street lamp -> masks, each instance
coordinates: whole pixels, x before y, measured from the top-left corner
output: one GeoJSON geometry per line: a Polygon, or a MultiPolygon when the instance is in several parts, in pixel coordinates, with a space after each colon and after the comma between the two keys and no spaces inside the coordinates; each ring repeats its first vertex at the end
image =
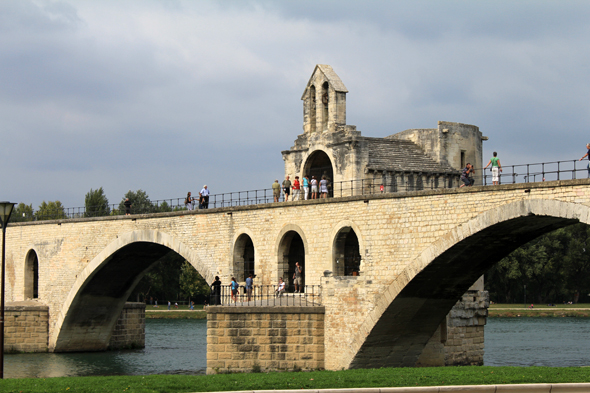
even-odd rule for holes
{"type": "Polygon", "coordinates": [[[6,227],[14,207],[14,203],[5,201],[0,203],[0,225],[2,225],[2,258],[1,281],[2,293],[1,291],[0,310],[0,379],[4,378],[3,372],[4,370],[4,326],[5,304],[5,239],[6,227]]]}

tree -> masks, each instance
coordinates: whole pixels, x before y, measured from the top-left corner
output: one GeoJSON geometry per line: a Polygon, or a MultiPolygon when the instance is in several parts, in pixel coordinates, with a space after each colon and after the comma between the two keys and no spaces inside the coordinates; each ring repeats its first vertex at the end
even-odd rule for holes
{"type": "Polygon", "coordinates": [[[36,220],[42,220],[61,219],[68,218],[66,214],[63,206],[60,201],[53,201],[47,202],[47,204],[44,200],[35,213],[36,220]]]}
{"type": "Polygon", "coordinates": [[[189,305],[192,298],[199,297],[206,297],[210,291],[210,287],[204,279],[192,265],[187,261],[185,261],[181,267],[179,282],[180,288],[180,295],[185,298],[189,298],[189,305]]]}
{"type": "Polygon", "coordinates": [[[32,205],[33,204],[27,205],[21,202],[14,209],[10,219],[11,222],[20,222],[31,221],[34,219],[34,215],[32,205]]]}
{"type": "Polygon", "coordinates": [[[125,210],[124,203],[127,197],[131,203],[131,214],[141,214],[152,213],[157,212],[157,207],[153,205],[149,198],[148,194],[140,189],[134,192],[130,190],[126,193],[119,205],[118,209],[120,214],[125,214],[125,210]]]}
{"type": "Polygon", "coordinates": [[[103,188],[101,187],[95,190],[91,189],[85,196],[85,210],[84,217],[95,217],[106,216],[110,214],[110,209],[108,200],[104,193],[103,188]]]}

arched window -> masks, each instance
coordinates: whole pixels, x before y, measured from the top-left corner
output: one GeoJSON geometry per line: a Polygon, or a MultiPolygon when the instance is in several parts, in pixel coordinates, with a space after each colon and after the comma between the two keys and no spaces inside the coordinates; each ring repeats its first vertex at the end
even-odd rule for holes
{"type": "Polygon", "coordinates": [[[241,234],[238,238],[234,247],[234,260],[233,273],[237,280],[244,281],[250,274],[255,275],[255,252],[252,240],[247,234],[241,234]]]}
{"type": "Polygon", "coordinates": [[[312,133],[316,131],[316,123],[317,119],[316,114],[317,110],[316,109],[316,91],[315,86],[312,85],[309,90],[310,94],[309,101],[309,108],[310,112],[309,116],[310,126],[310,132],[313,132],[312,133]]]}
{"type": "Polygon", "coordinates": [[[30,250],[27,255],[25,263],[25,268],[24,285],[25,291],[24,295],[25,299],[38,299],[38,278],[39,276],[38,271],[39,267],[37,254],[34,250],[30,250]]]}
{"type": "Polygon", "coordinates": [[[333,255],[334,259],[333,264],[333,274],[337,276],[354,276],[358,275],[360,270],[361,256],[359,250],[359,243],[357,235],[351,227],[345,227],[340,230],[335,238],[334,251],[333,255]]]}
{"type": "Polygon", "coordinates": [[[325,82],[322,86],[321,109],[322,107],[322,131],[326,131],[328,128],[329,105],[329,86],[328,82],[325,82]]]}

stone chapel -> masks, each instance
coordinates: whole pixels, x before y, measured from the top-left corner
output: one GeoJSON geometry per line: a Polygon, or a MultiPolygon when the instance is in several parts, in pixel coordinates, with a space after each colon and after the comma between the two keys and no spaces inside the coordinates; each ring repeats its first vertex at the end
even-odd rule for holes
{"type": "MultiPolygon", "coordinates": [[[[410,129],[381,138],[362,136],[355,126],[346,124],[346,96],[348,90],[330,65],[317,64],[301,97],[303,104],[303,133],[299,135],[290,149],[282,152],[285,168],[285,175],[302,177],[308,175],[320,179],[323,175],[333,184],[329,192],[335,196],[344,196],[358,193],[361,189],[383,187],[383,192],[408,191],[459,186],[460,170],[469,162],[478,168],[482,168],[482,141],[486,139],[477,126],[451,122],[439,121],[437,128],[421,129],[410,129]]],[[[476,179],[476,185],[481,183],[481,178],[476,179]]]]}

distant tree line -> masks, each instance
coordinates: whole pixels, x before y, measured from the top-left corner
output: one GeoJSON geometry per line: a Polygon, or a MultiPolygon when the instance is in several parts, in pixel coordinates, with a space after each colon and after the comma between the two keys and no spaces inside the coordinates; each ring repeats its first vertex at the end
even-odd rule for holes
{"type": "Polygon", "coordinates": [[[131,210],[133,214],[141,214],[167,212],[186,210],[185,206],[177,206],[173,207],[165,201],[159,204],[153,203],[146,192],[140,189],[136,191],[128,191],[122,198],[118,205],[114,208],[115,205],[110,205],[102,187],[95,190],[93,188],[85,195],[84,208],[80,209],[66,209],[59,200],[47,202],[43,201],[36,211],[31,204],[27,205],[21,202],[14,209],[10,222],[38,221],[43,220],[63,219],[87,217],[97,217],[113,215],[121,215],[125,214],[124,202],[128,197],[132,206],[131,210]]]}
{"type": "Polygon", "coordinates": [[[485,286],[490,294],[490,300],[499,303],[523,303],[525,295],[525,284],[527,303],[542,303],[540,304],[571,302],[576,303],[590,301],[590,237],[590,226],[582,223],[559,229],[539,237],[517,249],[490,269],[485,275],[485,286]]]}

